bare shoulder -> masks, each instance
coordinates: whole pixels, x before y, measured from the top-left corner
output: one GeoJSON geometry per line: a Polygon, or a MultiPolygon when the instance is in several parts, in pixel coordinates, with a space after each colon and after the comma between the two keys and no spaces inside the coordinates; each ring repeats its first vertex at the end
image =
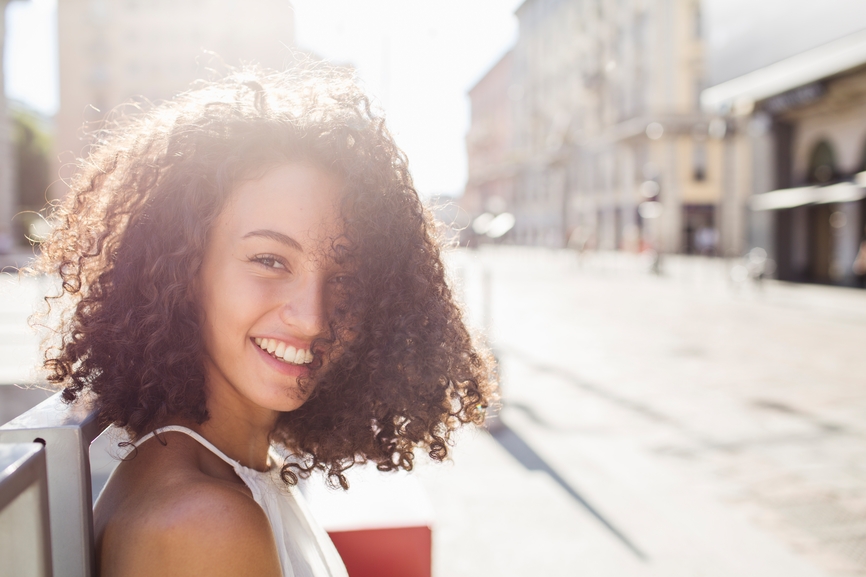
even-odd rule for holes
{"type": "Polygon", "coordinates": [[[281,570],[271,527],[263,511],[245,488],[203,473],[182,454],[183,444],[176,444],[179,454],[175,464],[171,451],[157,455],[160,467],[154,467],[147,454],[121,465],[118,473],[106,489],[105,500],[101,496],[95,511],[100,573],[102,577],[123,577],[207,575],[213,577],[242,575],[281,576],[281,570]]]}
{"type": "Polygon", "coordinates": [[[111,553],[104,555],[101,574],[105,577],[117,575],[130,576],[171,576],[192,575],[227,576],[248,575],[277,576],[281,574],[272,530],[264,513],[255,501],[240,492],[211,483],[198,483],[175,493],[170,497],[148,501],[146,509],[138,509],[139,515],[133,518],[124,514],[119,520],[124,524],[122,532],[115,534],[109,528],[104,538],[103,549],[112,549],[111,553]],[[115,537],[121,537],[126,543],[116,542],[115,537]]]}

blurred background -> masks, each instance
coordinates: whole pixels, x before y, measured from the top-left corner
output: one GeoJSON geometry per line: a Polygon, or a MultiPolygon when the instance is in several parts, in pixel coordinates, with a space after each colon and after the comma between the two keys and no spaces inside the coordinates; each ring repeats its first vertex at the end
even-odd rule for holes
{"type": "MultiPolygon", "coordinates": [[[[861,0],[458,0],[403,2],[397,0],[3,0],[0,121],[0,266],[22,266],[34,253],[30,241],[46,231],[40,211],[48,200],[62,197],[72,160],[87,151],[83,125],[96,126],[106,112],[130,100],[145,105],[170,97],[223,64],[256,61],[273,68],[292,67],[298,52],[353,68],[386,116],[408,158],[418,190],[443,223],[455,248],[446,255],[455,291],[467,308],[467,320],[492,347],[502,367],[503,407],[488,431],[465,431],[449,465],[421,465],[413,475],[423,486],[433,510],[433,574],[440,577],[489,575],[828,576],[866,575],[866,166],[866,4],[861,0]]],[[[12,386],[37,384],[38,343],[25,322],[52,279],[0,277],[0,424],[46,397],[44,392],[12,386]]]]}

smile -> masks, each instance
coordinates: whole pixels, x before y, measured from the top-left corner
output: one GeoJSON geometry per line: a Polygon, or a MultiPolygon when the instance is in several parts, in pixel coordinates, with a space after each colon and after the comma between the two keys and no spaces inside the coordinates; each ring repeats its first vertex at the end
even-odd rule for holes
{"type": "Polygon", "coordinates": [[[281,341],[275,339],[265,338],[254,338],[255,344],[278,360],[287,363],[297,365],[307,364],[313,361],[313,353],[306,349],[298,349],[281,341]]]}

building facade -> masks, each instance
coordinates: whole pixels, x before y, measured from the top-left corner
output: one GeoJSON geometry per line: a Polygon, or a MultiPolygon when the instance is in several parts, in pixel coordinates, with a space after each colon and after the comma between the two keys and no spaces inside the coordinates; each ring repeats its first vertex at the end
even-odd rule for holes
{"type": "Polygon", "coordinates": [[[466,187],[460,205],[465,214],[476,216],[486,212],[494,214],[502,212],[514,204],[514,176],[516,168],[513,146],[513,54],[509,50],[469,91],[471,110],[471,125],[466,137],[468,176],[466,187]]]}
{"type": "Polygon", "coordinates": [[[733,129],[726,140],[731,153],[726,156],[726,170],[732,174],[730,194],[747,199],[745,212],[750,222],[748,238],[751,246],[764,249],[776,265],[775,275],[782,280],[856,286],[863,286],[863,272],[855,263],[866,238],[866,85],[866,31],[861,31],[793,56],[706,90],[702,99],[707,110],[726,114],[733,129]]]}
{"type": "Polygon", "coordinates": [[[526,0],[517,10],[519,37],[512,55],[512,81],[503,97],[512,106],[512,191],[508,209],[518,218],[510,240],[522,244],[592,247],[606,250],[652,248],[665,252],[717,253],[720,249],[738,251],[735,232],[723,228],[722,165],[724,122],[702,112],[699,102],[704,76],[700,1],[694,0],[526,0]]]}
{"type": "Polygon", "coordinates": [[[16,212],[16,203],[14,166],[11,142],[10,122],[7,109],[3,65],[5,38],[5,12],[9,0],[0,0],[0,254],[6,254],[14,248],[15,240],[13,233],[13,217],[16,212]]]}
{"type": "MultiPolygon", "coordinates": [[[[60,107],[56,120],[56,149],[62,166],[82,154],[88,142],[83,125],[93,129],[107,111],[133,99],[145,104],[170,98],[189,87],[193,80],[208,77],[210,68],[221,69],[221,63],[236,66],[243,61],[253,61],[274,69],[285,69],[291,62],[290,48],[294,41],[294,22],[292,6],[287,0],[121,0],[64,0],[58,3],[58,18],[60,86],[60,107]]],[[[70,176],[68,167],[61,170],[61,176],[70,176]]]]}

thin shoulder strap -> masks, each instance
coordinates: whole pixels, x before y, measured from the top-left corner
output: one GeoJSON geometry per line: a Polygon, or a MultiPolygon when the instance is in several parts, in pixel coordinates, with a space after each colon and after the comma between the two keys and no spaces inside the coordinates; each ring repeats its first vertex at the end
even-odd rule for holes
{"type": "Polygon", "coordinates": [[[229,457],[222,452],[215,446],[203,437],[191,429],[181,426],[171,425],[156,429],[135,442],[133,446],[137,447],[146,441],[158,434],[166,432],[180,432],[186,434],[194,439],[228,464],[235,468],[241,464],[229,457]]]}

